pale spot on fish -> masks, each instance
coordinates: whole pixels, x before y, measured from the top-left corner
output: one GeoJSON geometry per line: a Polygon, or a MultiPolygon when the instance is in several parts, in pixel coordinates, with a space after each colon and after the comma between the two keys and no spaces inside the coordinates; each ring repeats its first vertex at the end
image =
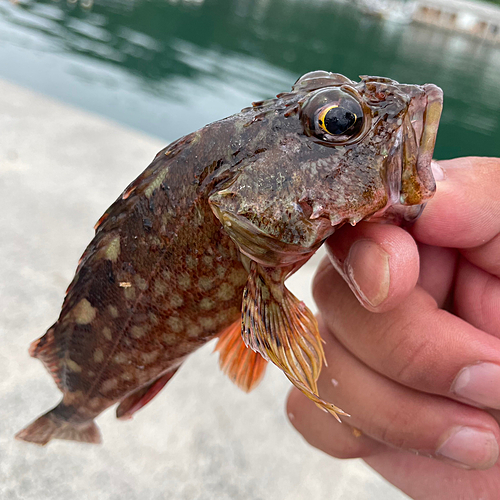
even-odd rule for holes
{"type": "Polygon", "coordinates": [[[135,292],[135,288],[131,286],[129,287],[124,289],[124,295],[126,299],[131,300],[135,299],[136,294],[135,292]]]}
{"type": "Polygon", "coordinates": [[[96,397],[94,397],[89,400],[87,404],[91,409],[96,410],[100,409],[100,408],[102,404],[102,398],[96,397]]]}
{"type": "Polygon", "coordinates": [[[168,345],[173,345],[177,343],[178,339],[176,335],[171,333],[164,333],[162,336],[162,338],[165,344],[168,345]]]}
{"type": "Polygon", "coordinates": [[[213,278],[207,276],[203,276],[199,278],[198,282],[198,286],[202,291],[206,291],[211,289],[214,285],[214,281],[213,278]]]}
{"type": "Polygon", "coordinates": [[[96,363],[101,363],[104,359],[104,354],[102,350],[98,348],[94,351],[93,358],[96,363]]]}
{"type": "Polygon", "coordinates": [[[156,177],[144,191],[144,195],[149,199],[155,190],[159,188],[166,177],[168,170],[169,169],[165,168],[159,173],[158,173],[156,177]]]}
{"type": "Polygon", "coordinates": [[[187,327],[186,329],[188,337],[195,338],[199,337],[203,333],[203,329],[198,325],[193,323],[190,323],[187,327]]]}
{"type": "Polygon", "coordinates": [[[217,291],[217,296],[220,300],[225,301],[230,300],[234,295],[235,291],[233,287],[227,283],[222,283],[219,288],[218,293],[217,291]]]}
{"type": "Polygon", "coordinates": [[[151,245],[151,246],[155,246],[160,247],[163,245],[163,241],[158,237],[156,236],[152,236],[149,241],[150,241],[151,245]]]}
{"type": "Polygon", "coordinates": [[[219,323],[224,323],[233,322],[237,317],[241,315],[241,311],[237,308],[231,307],[233,308],[223,308],[216,316],[219,323]]]}
{"type": "Polygon", "coordinates": [[[190,269],[194,269],[197,267],[198,263],[198,262],[197,258],[191,255],[187,255],[185,259],[186,263],[186,266],[190,269]]]}
{"type": "Polygon", "coordinates": [[[129,357],[124,353],[117,353],[113,358],[114,362],[118,364],[123,364],[128,363],[129,359],[129,357]]]}
{"type": "Polygon", "coordinates": [[[141,291],[145,291],[148,287],[147,281],[145,279],[138,275],[136,275],[134,279],[137,286],[141,291]]]}
{"type": "Polygon", "coordinates": [[[97,311],[90,303],[87,299],[83,299],[74,307],[73,312],[74,318],[76,323],[82,325],[91,323],[96,316],[97,311]]]}
{"type": "Polygon", "coordinates": [[[248,272],[241,268],[236,268],[238,269],[232,269],[229,274],[229,279],[233,285],[237,286],[241,286],[245,284],[247,280],[248,276],[248,272]]]}
{"type": "Polygon", "coordinates": [[[109,305],[108,308],[108,310],[112,318],[117,318],[118,316],[118,310],[115,306],[111,305],[109,305]]]}
{"type": "Polygon", "coordinates": [[[173,332],[178,333],[182,331],[184,327],[182,320],[178,317],[173,316],[168,318],[167,322],[170,328],[173,332]]]}
{"type": "Polygon", "coordinates": [[[108,245],[105,251],[105,257],[111,261],[116,262],[119,256],[120,252],[120,237],[118,236],[114,238],[113,238],[108,245]]]}
{"type": "Polygon", "coordinates": [[[170,305],[174,308],[178,308],[182,306],[184,302],[184,301],[183,297],[178,294],[175,293],[170,296],[170,305]]]}
{"type": "Polygon", "coordinates": [[[192,224],[199,226],[203,226],[204,222],[204,216],[199,207],[197,205],[193,214],[192,224]]]}
{"type": "Polygon", "coordinates": [[[209,330],[210,330],[216,327],[216,322],[214,318],[210,317],[202,317],[198,319],[199,323],[204,329],[209,330]]]}
{"type": "Polygon", "coordinates": [[[167,283],[163,280],[160,278],[155,280],[154,285],[154,290],[156,295],[162,296],[167,292],[168,288],[167,283]]]}
{"type": "Polygon", "coordinates": [[[144,328],[135,325],[131,327],[131,334],[134,338],[139,339],[143,337],[145,337],[144,336],[146,332],[145,332],[144,328]]]}
{"type": "Polygon", "coordinates": [[[76,403],[80,401],[83,397],[83,393],[80,389],[76,391],[72,392],[67,392],[64,394],[63,401],[65,405],[71,405],[76,403]]]}
{"type": "Polygon", "coordinates": [[[199,304],[200,308],[204,310],[210,310],[214,308],[215,304],[215,302],[210,298],[206,297],[202,299],[199,304]]]}
{"type": "Polygon", "coordinates": [[[76,373],[80,373],[82,370],[80,366],[76,362],[69,358],[65,358],[65,363],[68,369],[76,373]]]}
{"type": "Polygon", "coordinates": [[[136,378],[135,377],[132,373],[127,371],[128,372],[123,372],[120,376],[121,379],[127,381],[132,381],[136,378]]]}
{"type": "Polygon", "coordinates": [[[221,278],[225,275],[226,271],[226,268],[221,265],[217,265],[216,272],[216,273],[219,278],[221,278]]]}
{"type": "Polygon", "coordinates": [[[162,272],[162,275],[165,280],[168,281],[172,279],[172,274],[170,270],[166,269],[165,268],[162,272]]]}
{"type": "Polygon", "coordinates": [[[118,382],[119,382],[117,378],[110,378],[112,379],[105,380],[101,385],[100,390],[105,393],[110,391],[114,389],[118,386],[118,382]]]}
{"type": "Polygon", "coordinates": [[[213,257],[209,255],[204,255],[202,259],[203,262],[206,267],[212,267],[213,265],[213,257]]]}
{"type": "Polygon", "coordinates": [[[159,351],[151,351],[153,352],[146,353],[142,353],[141,356],[141,360],[147,365],[152,363],[159,357],[160,353],[159,351]]]}
{"type": "Polygon", "coordinates": [[[151,312],[148,314],[150,322],[154,325],[158,325],[159,321],[159,320],[156,314],[155,314],[151,312]]]}
{"type": "Polygon", "coordinates": [[[191,279],[189,275],[185,273],[180,273],[177,279],[177,283],[180,289],[182,290],[186,290],[190,288],[191,284],[191,279]]]}
{"type": "Polygon", "coordinates": [[[108,327],[103,327],[102,332],[103,336],[108,340],[112,340],[112,333],[110,328],[108,327]]]}

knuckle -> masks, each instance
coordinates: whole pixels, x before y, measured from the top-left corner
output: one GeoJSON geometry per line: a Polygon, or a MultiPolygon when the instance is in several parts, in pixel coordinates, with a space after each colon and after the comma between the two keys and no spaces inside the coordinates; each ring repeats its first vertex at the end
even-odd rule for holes
{"type": "Polygon", "coordinates": [[[356,437],[354,429],[347,424],[336,424],[337,425],[342,425],[343,429],[334,430],[327,435],[324,439],[319,439],[317,435],[305,435],[304,438],[310,445],[324,452],[333,457],[340,459],[362,458],[372,455],[374,451],[374,444],[371,439],[363,435],[356,437]]]}
{"type": "Polygon", "coordinates": [[[432,348],[424,338],[416,338],[412,330],[412,326],[408,323],[400,329],[401,335],[399,340],[388,353],[387,366],[393,366],[391,377],[402,385],[419,389],[428,387],[430,380],[437,381],[433,375],[435,363],[432,348]]]}

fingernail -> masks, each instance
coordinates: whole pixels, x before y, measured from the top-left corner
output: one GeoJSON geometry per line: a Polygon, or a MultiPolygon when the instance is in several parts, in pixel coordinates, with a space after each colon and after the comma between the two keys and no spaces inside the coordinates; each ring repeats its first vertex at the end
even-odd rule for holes
{"type": "Polygon", "coordinates": [[[351,287],[361,301],[373,307],[380,305],[388,296],[390,280],[389,254],[382,249],[378,244],[370,240],[359,240],[352,245],[347,258],[344,264],[345,268],[345,272],[351,284],[351,287]]]}
{"type": "Polygon", "coordinates": [[[487,469],[493,466],[498,459],[499,451],[498,444],[494,435],[490,432],[469,427],[455,427],[446,433],[443,442],[437,450],[437,455],[445,458],[451,460],[453,465],[469,468],[478,469],[487,469]]]}
{"type": "Polygon", "coordinates": [[[445,174],[443,169],[436,161],[432,160],[431,163],[431,167],[434,178],[436,182],[445,180],[445,174]]]}
{"type": "Polygon", "coordinates": [[[500,409],[500,366],[496,364],[488,362],[483,362],[463,368],[458,374],[451,387],[451,392],[476,404],[486,407],[500,409]]]}

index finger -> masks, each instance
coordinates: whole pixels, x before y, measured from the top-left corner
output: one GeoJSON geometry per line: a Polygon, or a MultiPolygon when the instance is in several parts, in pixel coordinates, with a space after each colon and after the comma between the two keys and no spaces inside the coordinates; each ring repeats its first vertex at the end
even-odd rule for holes
{"type": "Polygon", "coordinates": [[[437,190],[434,198],[430,200],[420,219],[416,222],[411,231],[414,237],[420,242],[435,246],[459,248],[468,260],[490,273],[500,276],[500,158],[491,158],[469,157],[439,162],[437,169],[437,190]],[[442,176],[439,175],[439,166],[442,170],[442,176]]]}

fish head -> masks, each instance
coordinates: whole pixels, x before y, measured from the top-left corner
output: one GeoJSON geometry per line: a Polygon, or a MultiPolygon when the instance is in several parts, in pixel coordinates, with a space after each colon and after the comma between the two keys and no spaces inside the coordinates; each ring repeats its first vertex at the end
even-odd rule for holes
{"type": "Polygon", "coordinates": [[[279,95],[277,100],[266,101],[258,118],[260,128],[265,127],[265,134],[260,134],[260,144],[251,144],[256,154],[247,156],[231,179],[209,198],[212,209],[242,253],[261,264],[271,266],[284,266],[307,259],[335,229],[346,223],[354,225],[362,220],[385,218],[394,221],[415,220],[436,189],[431,169],[431,162],[443,101],[441,89],[433,84],[420,85],[406,85],[387,78],[365,76],[357,83],[341,75],[317,70],[305,75],[296,82],[291,93],[279,95]]]}

